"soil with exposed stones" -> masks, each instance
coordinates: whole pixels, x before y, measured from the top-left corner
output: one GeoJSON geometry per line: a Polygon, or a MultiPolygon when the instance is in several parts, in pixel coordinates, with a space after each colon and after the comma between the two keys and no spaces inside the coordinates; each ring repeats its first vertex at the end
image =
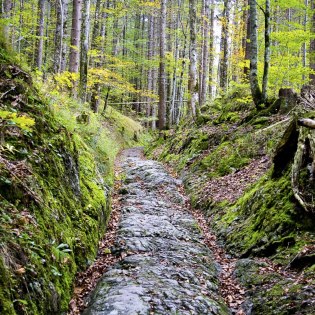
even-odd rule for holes
{"type": "Polygon", "coordinates": [[[119,224],[114,224],[114,231],[110,231],[110,241],[103,240],[98,260],[87,272],[79,275],[76,290],[78,292],[70,304],[70,314],[79,314],[87,303],[87,308],[83,311],[83,315],[131,314],[246,314],[242,308],[245,292],[232,276],[235,261],[227,258],[222,248],[218,246],[214,235],[209,232],[207,223],[201,212],[191,208],[180,181],[172,177],[160,163],[145,159],[140,148],[124,150],[121,156],[119,168],[124,175],[123,184],[116,188],[114,199],[114,222],[117,222],[117,207],[121,215],[119,224]],[[86,297],[101,276],[97,286],[90,295],[86,297]],[[104,273],[101,278],[102,269],[104,273]]]}
{"type": "Polygon", "coordinates": [[[207,245],[201,229],[191,213],[186,203],[186,198],[180,193],[181,187],[181,182],[171,177],[159,162],[143,159],[141,149],[130,149],[123,152],[121,167],[125,174],[124,185],[120,187],[121,218],[115,243],[110,250],[121,257],[103,276],[92,294],[87,308],[82,314],[87,315],[114,314],[227,314],[231,312],[220,295],[219,265],[215,260],[214,255],[207,245]]]}

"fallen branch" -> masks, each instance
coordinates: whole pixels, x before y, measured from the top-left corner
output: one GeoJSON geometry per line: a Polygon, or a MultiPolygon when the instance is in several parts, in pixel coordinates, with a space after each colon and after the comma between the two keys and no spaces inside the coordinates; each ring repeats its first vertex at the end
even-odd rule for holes
{"type": "Polygon", "coordinates": [[[315,120],[307,118],[303,118],[305,119],[299,119],[298,121],[298,125],[301,126],[306,127],[311,129],[315,129],[315,120]]]}
{"type": "Polygon", "coordinates": [[[278,125],[286,122],[290,120],[292,118],[290,117],[288,118],[287,118],[276,123],[272,124],[272,125],[262,129],[257,130],[255,133],[255,134],[266,131],[267,130],[273,128],[278,125]]]}

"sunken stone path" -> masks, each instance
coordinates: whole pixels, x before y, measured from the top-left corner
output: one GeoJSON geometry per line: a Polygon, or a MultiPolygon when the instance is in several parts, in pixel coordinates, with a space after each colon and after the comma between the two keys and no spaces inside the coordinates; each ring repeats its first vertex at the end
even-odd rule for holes
{"type": "Polygon", "coordinates": [[[136,148],[124,151],[120,167],[124,174],[124,185],[120,188],[121,198],[121,220],[117,234],[115,249],[123,258],[104,274],[92,295],[88,307],[82,314],[87,315],[124,315],[147,314],[229,314],[229,310],[225,305],[218,292],[218,271],[211,252],[205,245],[197,224],[186,208],[183,196],[178,191],[180,182],[171,177],[159,162],[143,159],[141,149],[136,148]]]}

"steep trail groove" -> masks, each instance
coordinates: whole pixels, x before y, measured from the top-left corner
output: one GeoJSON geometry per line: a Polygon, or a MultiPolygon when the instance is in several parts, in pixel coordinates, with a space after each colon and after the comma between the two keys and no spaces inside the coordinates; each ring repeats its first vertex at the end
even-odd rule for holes
{"type": "Polygon", "coordinates": [[[123,184],[119,190],[119,200],[121,216],[117,229],[115,242],[111,249],[111,253],[119,257],[105,272],[89,299],[88,307],[83,311],[82,315],[132,314],[245,314],[239,307],[242,295],[233,295],[234,290],[242,291],[233,281],[229,273],[233,269],[222,251],[215,243],[215,237],[208,231],[206,221],[199,212],[191,210],[186,197],[181,193],[182,189],[181,182],[171,177],[162,165],[155,161],[145,159],[140,148],[125,150],[120,158],[120,167],[124,174],[123,184]]]}

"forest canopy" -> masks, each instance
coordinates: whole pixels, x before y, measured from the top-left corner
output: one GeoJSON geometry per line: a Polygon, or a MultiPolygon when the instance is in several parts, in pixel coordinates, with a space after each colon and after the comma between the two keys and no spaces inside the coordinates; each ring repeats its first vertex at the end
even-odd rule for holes
{"type": "MultiPolygon", "coordinates": [[[[217,96],[239,87],[249,92],[249,88],[257,109],[270,104],[281,88],[291,88],[297,91],[305,84],[314,83],[315,71],[315,17],[313,0],[266,1],[164,0],[141,1],[75,0],[35,0],[25,1],[1,0],[1,23],[8,45],[16,51],[21,61],[26,62],[39,77],[53,80],[57,89],[69,92],[83,101],[88,101],[95,112],[106,110],[108,104],[119,104],[121,108],[138,113],[149,127],[163,129],[178,123],[181,118],[187,115],[197,116],[202,108],[217,96]]],[[[248,93],[242,96],[247,103],[248,93]]]]}

